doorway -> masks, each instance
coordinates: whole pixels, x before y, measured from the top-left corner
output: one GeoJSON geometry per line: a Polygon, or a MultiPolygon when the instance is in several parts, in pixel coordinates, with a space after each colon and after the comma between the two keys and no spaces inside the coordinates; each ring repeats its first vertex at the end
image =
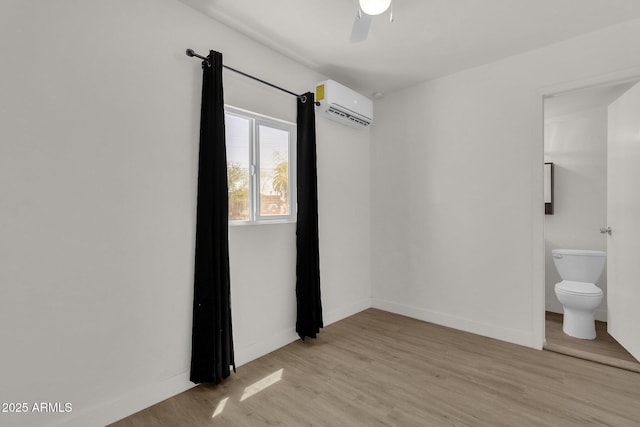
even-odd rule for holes
{"type": "Polygon", "coordinates": [[[596,340],[576,339],[562,332],[563,310],[554,293],[554,285],[561,280],[551,257],[551,249],[586,249],[607,251],[607,235],[600,233],[600,228],[607,228],[607,164],[608,106],[619,98],[639,81],[637,80],[597,85],[564,93],[553,94],[544,99],[544,162],[553,164],[553,207],[550,214],[545,215],[544,228],[545,256],[545,349],[622,368],[640,372],[640,363],[607,332],[607,273],[606,268],[597,284],[603,291],[604,299],[596,311],[596,340]]]}

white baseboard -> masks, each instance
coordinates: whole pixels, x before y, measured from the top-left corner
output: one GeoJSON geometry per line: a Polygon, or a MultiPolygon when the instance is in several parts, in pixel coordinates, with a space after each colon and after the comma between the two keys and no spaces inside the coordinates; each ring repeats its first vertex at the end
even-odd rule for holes
{"type": "Polygon", "coordinates": [[[595,312],[595,320],[606,322],[607,322],[607,313],[606,308],[598,308],[595,312]]]}
{"type": "Polygon", "coordinates": [[[372,307],[421,320],[456,329],[532,348],[537,348],[533,342],[532,331],[522,331],[500,326],[490,325],[459,317],[394,302],[385,300],[373,298],[372,301],[372,307]]]}
{"type": "Polygon", "coordinates": [[[260,341],[244,347],[234,347],[236,366],[239,367],[288,344],[299,338],[295,331],[295,326],[278,332],[266,337],[260,341]]]}
{"type": "Polygon", "coordinates": [[[189,372],[185,372],[174,377],[127,392],[115,399],[83,410],[76,413],[70,413],[68,418],[62,419],[55,426],[75,427],[94,426],[103,426],[117,421],[155,404],[161,401],[183,392],[195,386],[189,379],[189,372]]]}
{"type": "Polygon", "coordinates": [[[562,314],[563,312],[563,307],[562,305],[559,301],[555,300],[546,300],[545,303],[545,310],[553,313],[557,313],[562,314]]]}
{"type": "MultiPolygon", "coordinates": [[[[270,336],[261,341],[245,347],[235,349],[236,363],[238,367],[289,344],[299,339],[294,326],[290,328],[270,336]]],[[[322,313],[325,326],[350,316],[371,307],[371,300],[367,298],[363,300],[349,305],[328,311],[322,313]]]]}
{"type": "Polygon", "coordinates": [[[370,298],[366,298],[358,302],[336,309],[324,313],[324,325],[327,326],[340,320],[358,313],[372,307],[372,302],[370,298]]]}
{"type": "MultiPolygon", "coordinates": [[[[94,426],[110,424],[155,404],[185,391],[195,386],[189,379],[189,372],[185,372],[174,377],[125,393],[114,400],[91,407],[78,412],[70,413],[68,417],[61,418],[55,426],[75,427],[94,426]]],[[[271,336],[260,342],[247,347],[235,349],[236,357],[236,366],[238,367],[286,345],[298,339],[294,326],[271,336]]],[[[371,302],[368,298],[358,302],[325,312],[324,317],[325,326],[357,313],[371,307],[371,302]]]]}

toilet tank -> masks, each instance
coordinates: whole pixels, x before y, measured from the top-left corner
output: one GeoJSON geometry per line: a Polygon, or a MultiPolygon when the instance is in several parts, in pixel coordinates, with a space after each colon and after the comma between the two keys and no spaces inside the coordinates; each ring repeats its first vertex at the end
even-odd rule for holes
{"type": "Polygon", "coordinates": [[[552,254],[553,260],[557,270],[563,280],[575,281],[591,283],[595,283],[599,280],[604,268],[606,260],[606,252],[602,251],[592,250],[564,249],[553,249],[552,254]]]}

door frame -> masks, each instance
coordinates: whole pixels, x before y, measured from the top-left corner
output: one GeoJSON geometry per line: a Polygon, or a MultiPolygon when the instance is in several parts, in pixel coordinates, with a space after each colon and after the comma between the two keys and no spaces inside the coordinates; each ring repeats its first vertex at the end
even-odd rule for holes
{"type": "Polygon", "coordinates": [[[589,78],[565,82],[545,87],[538,90],[540,111],[541,128],[540,139],[532,153],[532,175],[533,179],[532,204],[532,240],[533,244],[532,251],[532,281],[533,287],[532,291],[533,301],[532,347],[540,350],[544,348],[545,338],[545,235],[544,223],[545,221],[544,202],[544,98],[567,94],[586,89],[625,83],[640,79],[640,68],[633,68],[617,72],[594,76],[589,78]]]}

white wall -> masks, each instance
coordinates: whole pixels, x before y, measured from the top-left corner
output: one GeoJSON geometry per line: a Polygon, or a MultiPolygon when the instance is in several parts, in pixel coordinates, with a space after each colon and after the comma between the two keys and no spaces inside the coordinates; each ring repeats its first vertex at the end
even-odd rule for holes
{"type": "Polygon", "coordinates": [[[543,343],[544,282],[543,131],[542,94],[572,87],[585,86],[595,81],[638,72],[640,57],[637,42],[640,36],[640,21],[634,21],[388,94],[376,104],[376,122],[372,135],[372,254],[373,306],[539,349],[543,343]]]}
{"type": "MultiPolygon", "coordinates": [[[[602,107],[549,118],[545,118],[544,149],[545,162],[554,162],[554,215],[545,215],[545,307],[547,311],[562,313],[563,309],[554,292],[554,287],[561,279],[554,265],[551,250],[558,248],[589,249],[606,251],[607,241],[605,235],[599,233],[599,227],[606,227],[607,193],[607,107],[602,107]]],[[[606,270],[597,285],[603,290],[605,297],[595,314],[598,320],[606,321],[606,270]]]]}
{"type": "MultiPolygon", "coordinates": [[[[4,0],[0,5],[0,51],[3,55],[0,78],[0,402],[71,402],[74,411],[67,414],[0,415],[1,425],[103,425],[190,387],[188,376],[190,355],[195,212],[201,73],[199,61],[184,56],[187,47],[206,54],[209,49],[222,51],[226,63],[298,92],[309,90],[323,77],[173,0],[91,1],[4,0]]],[[[369,133],[317,120],[322,291],[326,324],[361,310],[370,304],[370,230],[369,133]]],[[[233,314],[237,361],[239,365],[295,339],[295,224],[231,228],[230,237],[233,314]]],[[[225,96],[228,104],[295,122],[295,99],[225,71],[225,96]]]]}

